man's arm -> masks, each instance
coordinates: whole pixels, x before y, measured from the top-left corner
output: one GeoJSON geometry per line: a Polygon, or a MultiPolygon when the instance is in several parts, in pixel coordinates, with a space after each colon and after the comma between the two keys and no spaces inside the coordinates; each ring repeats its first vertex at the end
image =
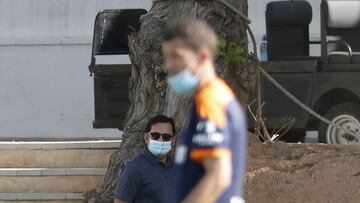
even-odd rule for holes
{"type": "Polygon", "coordinates": [[[203,165],[205,169],[205,174],[196,186],[191,192],[184,200],[183,203],[201,203],[206,202],[211,203],[216,201],[231,184],[232,178],[232,168],[231,155],[229,151],[226,155],[219,157],[215,157],[217,158],[211,157],[207,158],[203,161],[203,165]]]}
{"type": "Polygon", "coordinates": [[[116,189],[115,198],[114,202],[117,203],[121,203],[132,202],[136,197],[140,189],[142,182],[141,176],[139,171],[135,163],[133,162],[129,162],[125,167],[123,173],[122,173],[116,189]]]}

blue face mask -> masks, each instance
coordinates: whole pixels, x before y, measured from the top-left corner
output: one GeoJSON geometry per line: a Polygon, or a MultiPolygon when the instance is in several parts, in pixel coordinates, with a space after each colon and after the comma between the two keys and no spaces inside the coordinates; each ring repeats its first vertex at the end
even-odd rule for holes
{"type": "Polygon", "coordinates": [[[184,70],[173,76],[169,76],[167,79],[168,82],[172,91],[173,91],[178,95],[182,96],[188,94],[192,92],[197,88],[199,83],[199,79],[195,76],[193,75],[189,69],[189,68],[184,69],[184,70]]]}
{"type": "Polygon", "coordinates": [[[171,149],[171,143],[173,142],[169,141],[164,142],[153,140],[150,139],[147,147],[150,152],[154,155],[158,157],[159,156],[163,156],[169,153],[171,149]]]}

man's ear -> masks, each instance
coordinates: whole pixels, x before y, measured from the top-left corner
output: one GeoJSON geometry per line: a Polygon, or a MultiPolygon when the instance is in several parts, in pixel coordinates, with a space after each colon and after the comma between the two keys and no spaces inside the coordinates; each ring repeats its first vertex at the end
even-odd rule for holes
{"type": "Polygon", "coordinates": [[[173,137],[172,144],[174,147],[176,144],[177,138],[175,137],[173,137]]]}
{"type": "Polygon", "coordinates": [[[146,133],[144,133],[144,141],[147,145],[149,141],[149,135],[146,133]]]}
{"type": "Polygon", "coordinates": [[[210,50],[208,50],[204,48],[202,48],[199,52],[199,58],[201,62],[205,61],[209,59],[211,55],[209,51],[210,50]]]}

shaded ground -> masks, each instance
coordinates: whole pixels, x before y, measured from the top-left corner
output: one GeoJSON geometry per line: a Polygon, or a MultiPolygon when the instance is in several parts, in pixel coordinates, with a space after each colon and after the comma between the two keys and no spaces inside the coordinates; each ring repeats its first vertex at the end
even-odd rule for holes
{"type": "Polygon", "coordinates": [[[256,141],[255,136],[250,136],[249,148],[248,171],[246,177],[246,197],[247,203],[273,203],[301,203],[305,202],[338,203],[344,202],[355,203],[360,203],[360,146],[329,145],[315,144],[288,144],[280,142],[272,144],[262,144],[256,141]]]}

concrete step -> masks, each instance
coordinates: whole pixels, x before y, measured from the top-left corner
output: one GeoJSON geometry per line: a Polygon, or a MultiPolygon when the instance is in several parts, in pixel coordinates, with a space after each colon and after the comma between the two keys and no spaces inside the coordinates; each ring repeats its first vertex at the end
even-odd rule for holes
{"type": "Polygon", "coordinates": [[[103,176],[106,174],[107,168],[0,168],[0,178],[6,176],[103,176]]]}
{"type": "Polygon", "coordinates": [[[95,168],[103,168],[108,166],[110,156],[116,149],[68,149],[70,150],[64,149],[66,150],[0,150],[0,167],[3,168],[54,168],[58,167],[65,168],[76,168],[80,167],[95,168]]]}
{"type": "Polygon", "coordinates": [[[121,140],[99,140],[95,141],[64,141],[42,142],[33,142],[35,141],[27,142],[0,142],[0,148],[1,150],[6,149],[21,149],[19,150],[28,149],[61,149],[59,150],[68,149],[114,149],[118,148],[121,142],[121,140]]]}
{"type": "Polygon", "coordinates": [[[30,201],[22,200],[9,200],[1,201],[0,199],[0,203],[83,203],[83,200],[69,200],[63,199],[65,200],[35,200],[31,201],[30,199],[30,201]]]}
{"type": "Polygon", "coordinates": [[[14,202],[21,203],[26,203],[41,202],[58,203],[62,202],[71,203],[78,203],[82,202],[83,198],[83,193],[0,193],[0,202],[3,203],[16,203],[14,202]]]}
{"type": "Polygon", "coordinates": [[[119,146],[121,142],[120,140],[111,140],[109,141],[83,141],[61,142],[0,142],[0,168],[107,168],[110,156],[119,146]]]}
{"type": "Polygon", "coordinates": [[[110,155],[120,146],[120,140],[114,141],[88,141],[82,142],[78,141],[72,142],[0,142],[0,203],[5,202],[21,202],[25,203],[38,202],[51,202],[55,203],[62,202],[73,203],[82,202],[83,197],[83,193],[93,188],[102,183],[106,173],[110,155]]]}
{"type": "Polygon", "coordinates": [[[60,202],[68,202],[71,200],[83,200],[83,193],[94,188],[103,182],[104,175],[106,174],[107,168],[47,168],[49,169],[41,168],[0,168],[0,203],[4,201],[26,201],[33,200],[40,201],[56,200],[60,202]]]}
{"type": "Polygon", "coordinates": [[[0,176],[0,192],[11,193],[20,192],[24,193],[43,192],[47,193],[62,192],[72,192],[79,193],[87,191],[94,188],[103,182],[104,176],[82,175],[72,176],[0,176]]]}
{"type": "Polygon", "coordinates": [[[106,168],[98,169],[100,168],[59,168],[43,169],[36,168],[32,169],[28,168],[27,169],[21,168],[22,169],[8,168],[9,169],[2,168],[0,171],[0,191],[3,193],[81,193],[90,190],[103,182],[104,175],[106,174],[106,168]]]}
{"type": "Polygon", "coordinates": [[[31,201],[15,200],[9,200],[1,201],[0,199],[0,203],[83,203],[83,200],[35,200],[31,201]]]}

